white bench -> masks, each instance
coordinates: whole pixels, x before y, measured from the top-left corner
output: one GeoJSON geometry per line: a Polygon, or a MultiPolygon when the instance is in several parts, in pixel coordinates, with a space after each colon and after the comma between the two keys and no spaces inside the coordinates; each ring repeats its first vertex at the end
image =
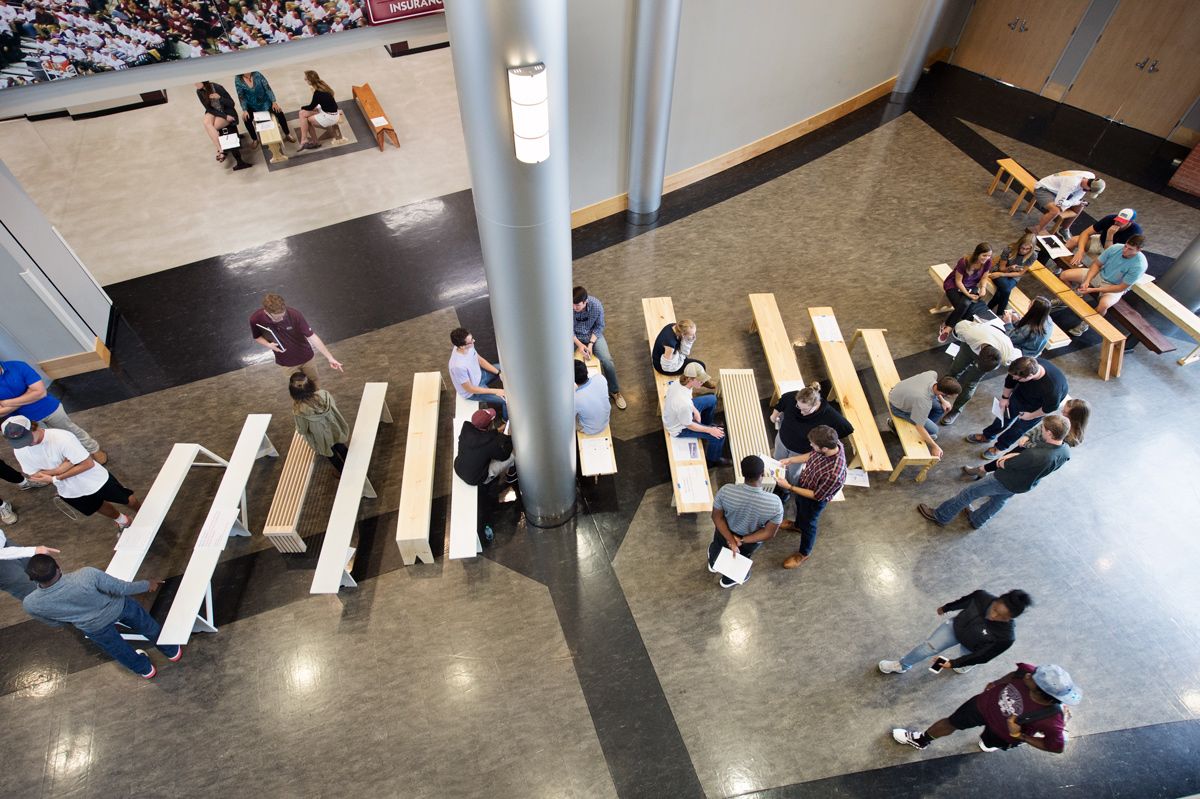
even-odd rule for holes
{"type": "Polygon", "coordinates": [[[385,403],[387,382],[372,382],[365,384],[343,468],[310,592],[336,594],[341,586],[354,587],[358,585],[349,574],[355,550],[350,544],[357,521],[359,504],[364,497],[374,499],[377,495],[366,476],[380,422],[392,423],[392,417],[385,403]]]}
{"type": "Polygon", "coordinates": [[[193,631],[216,632],[212,603],[211,579],[229,535],[250,536],[245,487],[255,461],[265,455],[278,458],[278,453],[266,435],[272,414],[249,414],[226,468],[225,474],[215,496],[157,642],[162,645],[186,645],[193,631]],[[206,530],[218,529],[211,539],[206,540],[206,530]],[[222,534],[216,526],[219,521],[225,528],[222,534]],[[205,612],[201,616],[201,604],[205,612]]]}
{"type": "MultiPolygon", "coordinates": [[[[449,528],[446,545],[446,554],[451,559],[474,557],[483,551],[478,531],[478,487],[466,484],[454,471],[452,466],[452,489],[449,528]]],[[[464,399],[456,393],[455,416],[452,431],[453,442],[452,461],[457,458],[460,432],[463,426],[480,407],[480,403],[464,399]]]]}
{"type": "MultiPolygon", "coordinates": [[[[577,445],[579,449],[581,473],[584,476],[594,476],[597,483],[600,475],[616,474],[617,469],[610,426],[606,426],[602,431],[593,435],[586,434],[581,429],[577,429],[577,445]]],[[[602,371],[598,358],[593,357],[590,361],[583,361],[576,350],[575,360],[585,363],[590,379],[602,379],[602,371]]]]}
{"type": "Polygon", "coordinates": [[[435,473],[435,461],[440,403],[443,380],[440,372],[416,373],[414,379],[397,524],[396,541],[405,565],[412,565],[419,559],[432,565],[434,558],[429,546],[429,532],[435,473]]]}

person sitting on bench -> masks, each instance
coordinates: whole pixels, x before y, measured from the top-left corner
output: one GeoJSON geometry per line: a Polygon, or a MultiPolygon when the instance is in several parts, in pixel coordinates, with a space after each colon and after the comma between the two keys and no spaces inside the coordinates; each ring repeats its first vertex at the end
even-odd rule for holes
{"type": "Polygon", "coordinates": [[[1011,342],[1024,356],[1037,358],[1042,352],[1048,343],[1053,332],[1053,323],[1050,316],[1051,302],[1044,297],[1038,296],[1033,299],[1024,315],[1020,316],[1014,311],[1009,311],[1004,314],[1005,330],[1011,342]]]}
{"type": "Polygon", "coordinates": [[[586,364],[578,360],[573,360],[575,385],[574,408],[581,428],[586,435],[596,435],[604,431],[609,425],[611,408],[603,379],[590,379],[586,364]]]}
{"type": "Polygon", "coordinates": [[[490,483],[499,475],[506,472],[506,482],[513,483],[518,479],[511,438],[500,431],[494,424],[498,413],[491,408],[477,410],[469,420],[464,422],[460,431],[458,453],[453,463],[454,470],[458,477],[470,486],[480,486],[490,483]]]}
{"type": "MultiPolygon", "coordinates": [[[[915,425],[919,436],[925,441],[934,457],[941,458],[944,452],[936,443],[938,431],[937,424],[944,414],[949,411],[955,398],[961,393],[961,387],[956,380],[948,376],[938,379],[935,371],[930,370],[900,381],[891,390],[887,398],[891,414],[911,422],[915,425]]],[[[896,431],[890,415],[887,421],[889,429],[896,431]]]]}
{"type": "Polygon", "coordinates": [[[1002,250],[996,270],[990,274],[995,288],[994,294],[987,307],[998,315],[1003,315],[1007,309],[1011,293],[1028,268],[1038,260],[1033,234],[1026,233],[1015,242],[1007,246],[1002,250]]]}
{"type": "Polygon", "coordinates": [[[305,70],[305,80],[313,90],[312,102],[299,110],[300,150],[315,149],[321,146],[316,128],[329,128],[339,123],[339,110],[331,89],[314,70],[305,70]]]}
{"type": "MultiPolygon", "coordinates": [[[[698,364],[703,372],[706,368],[704,362],[688,357],[697,335],[697,328],[695,323],[687,318],[665,326],[656,337],[652,351],[652,365],[657,373],[669,376],[681,375],[689,364],[698,364]]],[[[707,382],[704,387],[715,388],[715,382],[709,379],[710,386],[707,382]]]]}
{"type": "MultiPolygon", "coordinates": [[[[1123,245],[1115,244],[1105,249],[1088,268],[1079,267],[1063,270],[1059,276],[1066,285],[1080,285],[1076,292],[1081,295],[1094,294],[1099,295],[1096,307],[1099,314],[1104,315],[1146,272],[1148,265],[1147,260],[1141,252],[1144,241],[1144,235],[1136,234],[1129,237],[1123,245]]],[[[1087,323],[1082,321],[1068,333],[1073,336],[1079,336],[1089,328],[1087,323]]]]}
{"type": "Polygon", "coordinates": [[[258,147],[259,141],[255,122],[253,115],[258,112],[272,112],[287,142],[297,141],[291,134],[285,117],[266,78],[258,71],[240,74],[235,80],[238,99],[243,109],[242,118],[246,122],[248,131],[253,141],[252,149],[258,147]]]}
{"type": "Polygon", "coordinates": [[[1064,238],[1069,236],[1069,225],[1088,203],[1082,199],[1085,193],[1091,192],[1093,198],[1100,195],[1106,187],[1105,182],[1090,172],[1082,171],[1066,171],[1050,175],[1038,181],[1035,185],[1034,195],[1037,205],[1047,212],[1032,228],[1026,230],[1039,236],[1046,234],[1055,218],[1062,215],[1063,223],[1061,228],[1064,238]]]}
{"type": "MultiPolygon", "coordinates": [[[[209,82],[195,83],[197,95],[205,109],[203,124],[207,133],[217,149],[216,162],[226,161],[226,154],[221,145],[220,136],[227,133],[237,134],[238,121],[235,105],[228,92],[219,84],[209,82]]],[[[236,162],[235,171],[250,167],[250,163],[243,161],[239,147],[231,150],[236,162]]]]}
{"type": "Polygon", "coordinates": [[[972,254],[960,258],[955,268],[946,278],[943,285],[947,300],[953,305],[953,310],[942,324],[938,337],[938,343],[946,343],[954,326],[966,315],[971,304],[979,300],[982,294],[981,283],[992,267],[991,248],[987,242],[982,242],[976,246],[972,254]]]}
{"type": "Polygon", "coordinates": [[[1095,256],[1114,244],[1123,244],[1132,236],[1143,232],[1139,224],[1135,222],[1137,212],[1131,208],[1125,208],[1115,215],[1106,216],[1076,236],[1067,241],[1064,246],[1075,251],[1069,262],[1071,266],[1079,266],[1086,251],[1090,249],[1095,256]],[[1096,238],[1096,243],[1091,242],[1092,237],[1096,238]]]}
{"type": "Polygon", "coordinates": [[[671,383],[665,395],[662,417],[664,427],[672,437],[695,438],[706,441],[706,459],[709,466],[731,467],[732,460],[723,456],[725,444],[725,433],[723,429],[712,424],[717,398],[712,394],[693,398],[693,390],[711,379],[701,364],[693,362],[687,365],[678,380],[671,383]]]}

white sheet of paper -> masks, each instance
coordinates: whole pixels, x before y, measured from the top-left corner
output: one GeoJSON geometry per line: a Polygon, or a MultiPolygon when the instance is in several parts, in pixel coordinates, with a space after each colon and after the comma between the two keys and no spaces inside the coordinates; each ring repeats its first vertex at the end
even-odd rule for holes
{"type": "Polygon", "coordinates": [[[779,391],[781,396],[785,394],[803,389],[807,384],[802,380],[798,380],[796,381],[781,381],[779,384],[779,391]]]}
{"type": "Polygon", "coordinates": [[[835,317],[824,315],[814,316],[814,331],[819,341],[834,342],[839,342],[844,341],[837,323],[835,317]]]}
{"type": "Polygon", "coordinates": [[[835,502],[845,501],[843,490],[839,489],[839,490],[830,501],[835,502]]]}
{"type": "Polygon", "coordinates": [[[116,550],[143,550],[147,549],[154,537],[155,532],[152,528],[146,527],[140,529],[130,527],[123,532],[114,548],[116,550]]]}
{"type": "Polygon", "coordinates": [[[266,121],[270,119],[270,113],[265,111],[255,111],[253,114],[253,118],[255,122],[259,122],[266,121]]]}
{"type": "Polygon", "coordinates": [[[1057,237],[1051,236],[1037,236],[1037,241],[1044,247],[1051,258],[1066,257],[1071,255],[1071,251],[1065,248],[1062,243],[1057,237]]]}
{"type": "Polygon", "coordinates": [[[200,533],[195,546],[196,549],[224,549],[227,542],[232,525],[239,515],[239,509],[234,508],[210,512],[200,533]]]}
{"type": "Polygon", "coordinates": [[[946,348],[945,352],[952,357],[956,356],[961,348],[957,343],[951,342],[946,348]]]}
{"type": "Polygon", "coordinates": [[[371,118],[371,122],[377,127],[383,127],[388,125],[388,120],[382,116],[371,118]]]}
{"type": "Polygon", "coordinates": [[[255,128],[257,132],[261,132],[270,130],[274,129],[274,122],[270,120],[260,122],[255,122],[255,128]]]}
{"type": "Polygon", "coordinates": [[[1155,276],[1146,273],[1141,276],[1136,282],[1136,284],[1147,284],[1155,281],[1155,276]]]}
{"type": "Polygon", "coordinates": [[[868,473],[863,469],[847,469],[846,485],[870,488],[868,473]]]}
{"type": "Polygon", "coordinates": [[[227,134],[219,137],[219,140],[222,150],[228,150],[240,148],[240,139],[238,134],[227,134]]]}
{"type": "Polygon", "coordinates": [[[584,473],[595,473],[605,469],[610,465],[609,444],[607,439],[597,439],[585,438],[580,441],[580,456],[584,473]]]}
{"type": "Polygon", "coordinates": [[[707,502],[709,496],[708,485],[708,475],[706,467],[700,464],[690,464],[677,468],[681,499],[684,504],[707,502]]]}
{"type": "Polygon", "coordinates": [[[671,437],[673,457],[677,461],[699,460],[701,456],[700,448],[698,439],[685,437],[671,437]]]}
{"type": "Polygon", "coordinates": [[[738,583],[743,583],[747,578],[753,561],[739,553],[735,553],[727,546],[722,548],[714,564],[714,568],[721,574],[738,583]]]}
{"type": "Polygon", "coordinates": [[[763,460],[764,466],[764,474],[766,478],[776,480],[785,477],[786,467],[777,460],[765,454],[759,453],[758,456],[763,460]]]}
{"type": "Polygon", "coordinates": [[[1000,405],[1000,399],[994,397],[992,407],[992,412],[995,417],[999,419],[1003,420],[1003,412],[1000,405]]]}

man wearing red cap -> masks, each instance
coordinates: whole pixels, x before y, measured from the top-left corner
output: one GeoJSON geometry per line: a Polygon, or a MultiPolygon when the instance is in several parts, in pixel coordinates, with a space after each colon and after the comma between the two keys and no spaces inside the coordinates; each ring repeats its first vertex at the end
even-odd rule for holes
{"type": "Polygon", "coordinates": [[[459,436],[458,453],[454,461],[455,474],[469,485],[478,486],[490,483],[496,476],[508,470],[507,481],[511,483],[516,480],[515,457],[513,453],[511,438],[493,427],[497,412],[491,408],[477,410],[468,421],[463,423],[459,436]]]}
{"type": "Polygon", "coordinates": [[[1137,215],[1133,208],[1124,208],[1118,214],[1106,216],[1066,242],[1065,247],[1075,251],[1069,262],[1071,266],[1080,266],[1085,251],[1090,250],[1095,256],[1114,244],[1123,244],[1132,236],[1143,232],[1139,224],[1134,221],[1137,215]],[[1095,244],[1092,241],[1092,236],[1096,238],[1095,244]]]}

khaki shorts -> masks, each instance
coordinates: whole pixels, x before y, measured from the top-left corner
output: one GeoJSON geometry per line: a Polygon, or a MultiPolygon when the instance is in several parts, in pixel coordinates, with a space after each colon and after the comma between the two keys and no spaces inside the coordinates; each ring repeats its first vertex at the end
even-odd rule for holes
{"type": "Polygon", "coordinates": [[[304,372],[315,385],[318,381],[315,357],[302,364],[291,366],[279,366],[285,375],[288,380],[292,374],[298,372],[304,372]]]}
{"type": "MultiPolygon", "coordinates": [[[[1094,288],[1101,288],[1118,285],[1104,280],[1098,273],[1092,280],[1089,285],[1094,288]]],[[[1128,288],[1124,291],[1113,293],[1108,293],[1108,297],[1114,294],[1119,297],[1128,291],[1128,288]]]]}

